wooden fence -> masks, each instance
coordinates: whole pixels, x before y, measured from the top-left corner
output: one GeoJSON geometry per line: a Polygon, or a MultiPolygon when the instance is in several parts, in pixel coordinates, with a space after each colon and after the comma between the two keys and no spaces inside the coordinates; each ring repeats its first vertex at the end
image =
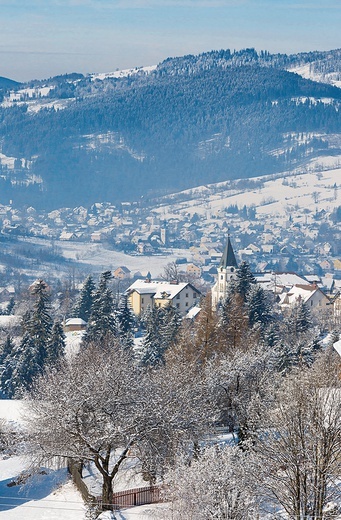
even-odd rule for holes
{"type": "Polygon", "coordinates": [[[133,489],[119,492],[115,492],[113,495],[113,504],[115,509],[118,509],[122,507],[128,507],[161,502],[160,493],[160,488],[157,486],[150,486],[148,487],[137,488],[133,489]]]}
{"type": "MultiPolygon", "coordinates": [[[[114,509],[154,503],[157,503],[161,501],[160,492],[160,487],[156,486],[150,486],[148,487],[142,487],[113,493],[113,505],[114,509]]],[[[78,490],[79,490],[85,502],[101,507],[101,497],[96,497],[90,494],[88,489],[81,476],[81,464],[70,460],[68,462],[68,469],[78,490]]]]}

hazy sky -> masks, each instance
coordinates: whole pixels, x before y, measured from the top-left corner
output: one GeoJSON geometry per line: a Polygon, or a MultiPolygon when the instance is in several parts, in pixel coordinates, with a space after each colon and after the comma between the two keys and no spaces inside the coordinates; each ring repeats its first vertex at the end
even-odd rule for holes
{"type": "Polygon", "coordinates": [[[239,49],[247,47],[285,53],[315,50],[327,50],[341,47],[341,0],[0,0],[0,75],[21,81],[71,72],[107,72],[119,69],[157,64],[167,57],[198,53],[214,49],[239,49]]]}

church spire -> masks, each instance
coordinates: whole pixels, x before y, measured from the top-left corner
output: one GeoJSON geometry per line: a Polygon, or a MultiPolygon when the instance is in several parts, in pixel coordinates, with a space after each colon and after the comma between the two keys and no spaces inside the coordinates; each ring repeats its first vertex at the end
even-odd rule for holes
{"type": "Polygon", "coordinates": [[[230,234],[228,234],[228,240],[226,245],[220,262],[219,267],[220,268],[226,269],[228,267],[232,267],[237,268],[238,266],[233,249],[230,239],[230,234]]]}

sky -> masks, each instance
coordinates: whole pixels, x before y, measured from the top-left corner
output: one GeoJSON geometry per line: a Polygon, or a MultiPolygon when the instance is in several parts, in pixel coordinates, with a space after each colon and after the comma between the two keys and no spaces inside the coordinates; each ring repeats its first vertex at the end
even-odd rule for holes
{"type": "Polygon", "coordinates": [[[341,0],[0,0],[0,75],[19,81],[48,78],[55,75],[73,72],[89,73],[96,72],[111,72],[118,69],[155,65],[168,57],[196,54],[215,49],[242,49],[248,47],[275,52],[291,53],[315,50],[329,50],[341,47],[341,0]]]}

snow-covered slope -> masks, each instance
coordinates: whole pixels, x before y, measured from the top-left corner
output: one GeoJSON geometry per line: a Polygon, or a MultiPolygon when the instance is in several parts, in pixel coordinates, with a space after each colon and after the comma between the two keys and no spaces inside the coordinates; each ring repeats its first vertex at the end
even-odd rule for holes
{"type": "Polygon", "coordinates": [[[306,63],[308,64],[299,65],[288,69],[289,72],[297,73],[303,77],[303,78],[312,80],[318,82],[323,83],[327,83],[335,86],[341,88],[341,72],[334,72],[322,73],[314,71],[314,63],[306,63]]]}

